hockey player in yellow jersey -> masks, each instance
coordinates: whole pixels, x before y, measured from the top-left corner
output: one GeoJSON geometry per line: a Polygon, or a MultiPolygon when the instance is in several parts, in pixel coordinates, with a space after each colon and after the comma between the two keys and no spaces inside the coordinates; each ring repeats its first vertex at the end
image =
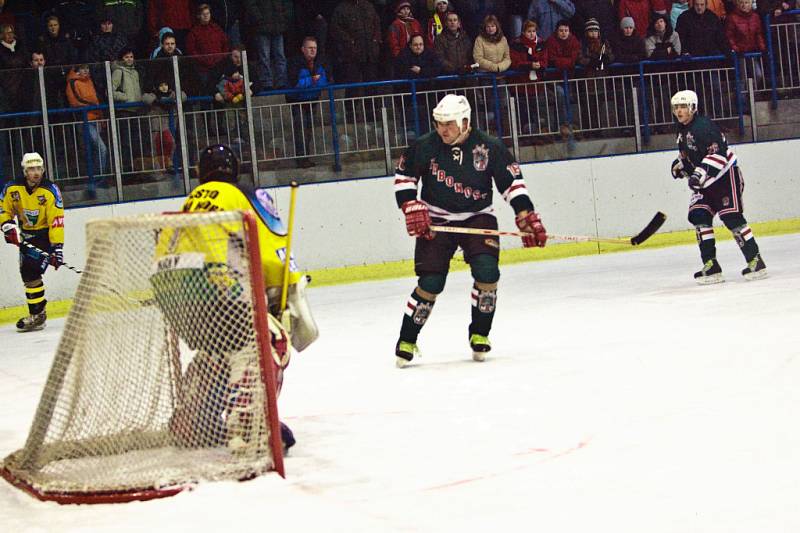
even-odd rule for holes
{"type": "Polygon", "coordinates": [[[44,161],[39,153],[25,153],[21,162],[23,176],[6,184],[0,196],[0,223],[6,242],[19,247],[20,255],[20,271],[25,288],[29,315],[20,319],[16,325],[19,331],[32,331],[44,328],[46,321],[46,307],[45,290],[42,276],[49,264],[57,268],[63,264],[64,222],[63,200],[58,186],[45,178],[44,161]],[[47,256],[25,245],[26,243],[47,253],[47,256]]]}

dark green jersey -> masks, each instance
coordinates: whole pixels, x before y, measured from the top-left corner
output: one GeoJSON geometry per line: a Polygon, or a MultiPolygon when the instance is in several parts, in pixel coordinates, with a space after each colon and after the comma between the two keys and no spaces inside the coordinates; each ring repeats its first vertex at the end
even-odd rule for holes
{"type": "Polygon", "coordinates": [[[677,144],[684,164],[689,163],[688,168],[699,171],[702,175],[702,185],[704,189],[725,175],[736,163],[736,155],[728,146],[725,136],[715,124],[705,116],[695,115],[692,121],[687,125],[678,124],[677,144]]]}
{"type": "Polygon", "coordinates": [[[501,141],[480,130],[473,129],[463,143],[451,146],[444,143],[435,131],[421,137],[405,150],[397,165],[395,179],[395,193],[398,206],[408,201],[417,199],[418,188],[421,184],[421,200],[428,204],[432,217],[452,221],[465,220],[477,214],[492,213],[492,183],[516,212],[533,209],[519,165],[501,141]]]}

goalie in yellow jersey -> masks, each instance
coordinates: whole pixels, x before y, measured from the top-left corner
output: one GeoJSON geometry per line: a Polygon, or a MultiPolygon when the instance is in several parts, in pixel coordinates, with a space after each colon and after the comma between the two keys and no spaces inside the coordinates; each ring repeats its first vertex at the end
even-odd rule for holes
{"type": "MultiPolygon", "coordinates": [[[[200,228],[194,234],[183,231],[180,236],[166,231],[160,235],[157,256],[162,259],[178,252],[188,260],[194,254],[186,252],[202,252],[204,257],[196,267],[159,268],[152,279],[155,297],[170,326],[189,347],[198,352],[182,377],[181,400],[169,424],[184,446],[213,446],[239,439],[232,432],[248,426],[249,408],[253,374],[247,369],[252,363],[241,351],[253,338],[252,332],[243,331],[241,317],[248,302],[238,296],[241,291],[236,274],[229,267],[228,247],[236,245],[237,231],[226,232],[220,240],[213,230],[200,228]],[[197,441],[197,434],[216,434],[220,436],[209,441],[197,441]],[[214,428],[211,432],[195,431],[202,426],[214,428]],[[193,294],[191,302],[176,294],[193,294]],[[193,290],[182,290],[190,284],[193,290]]],[[[291,347],[301,352],[318,338],[318,330],[305,296],[306,276],[299,272],[292,257],[290,264],[286,314],[282,317],[288,328],[275,318],[279,316],[287,236],[287,232],[279,217],[272,198],[267,191],[239,183],[239,162],[232,150],[225,145],[212,145],[201,151],[198,165],[199,185],[191,191],[183,206],[183,212],[253,211],[256,215],[261,256],[261,270],[267,291],[270,314],[268,318],[279,393],[283,371],[288,364],[291,347]]],[[[288,427],[281,423],[281,436],[286,449],[294,444],[294,437],[288,427]]],[[[237,446],[255,440],[249,434],[237,446]]]]}

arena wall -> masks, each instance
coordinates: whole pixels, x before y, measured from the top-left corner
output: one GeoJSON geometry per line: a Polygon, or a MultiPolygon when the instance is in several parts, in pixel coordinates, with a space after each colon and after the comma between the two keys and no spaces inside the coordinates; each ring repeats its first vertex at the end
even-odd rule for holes
{"type": "MultiPolygon", "coordinates": [[[[673,151],[523,165],[523,171],[535,205],[548,229],[554,233],[608,236],[630,235],[642,228],[657,210],[667,213],[668,219],[662,231],[677,231],[691,228],[685,218],[690,193],[685,184],[674,182],[669,173],[669,166],[675,155],[673,151]]],[[[297,238],[293,246],[302,268],[309,270],[379,263],[412,258],[414,242],[406,236],[404,224],[394,201],[392,176],[307,185],[299,188],[296,219],[297,238]]],[[[747,219],[753,223],[800,217],[800,174],[793,150],[800,150],[800,139],[734,146],[746,180],[745,196],[747,219]]],[[[83,265],[85,254],[85,223],[94,219],[179,210],[182,197],[84,208],[69,209],[66,216],[65,261],[79,267],[83,265]]],[[[24,304],[24,294],[17,270],[16,248],[0,245],[0,264],[5,282],[0,289],[0,309],[24,304]]],[[[48,300],[71,298],[79,276],[66,270],[46,273],[45,280],[48,300]]],[[[497,196],[495,202],[501,229],[514,230],[512,210],[497,196]]],[[[289,188],[278,188],[275,192],[282,214],[286,217],[289,188]]],[[[503,247],[518,247],[519,239],[504,239],[503,247]]]]}

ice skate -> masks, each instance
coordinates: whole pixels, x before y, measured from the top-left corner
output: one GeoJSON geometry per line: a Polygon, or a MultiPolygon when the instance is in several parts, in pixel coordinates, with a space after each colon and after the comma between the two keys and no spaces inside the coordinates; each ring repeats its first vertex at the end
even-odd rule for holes
{"type": "Polygon", "coordinates": [[[705,262],[702,269],[694,274],[695,281],[700,285],[712,284],[724,282],[721,267],[716,259],[712,259],[705,262]]]}
{"type": "Polygon", "coordinates": [[[397,368],[403,368],[413,359],[415,355],[419,356],[419,350],[416,344],[400,340],[399,340],[396,346],[395,355],[396,353],[396,364],[397,368]]]}
{"type": "Polygon", "coordinates": [[[476,334],[472,334],[470,338],[470,345],[473,351],[472,357],[474,361],[479,362],[485,361],[487,353],[492,349],[488,337],[476,334]]]}
{"type": "Polygon", "coordinates": [[[742,274],[746,280],[753,281],[767,277],[766,265],[758,253],[748,264],[746,268],[742,270],[742,274]]]}
{"type": "Polygon", "coordinates": [[[25,317],[21,318],[16,324],[17,330],[21,332],[27,332],[41,330],[46,326],[46,312],[43,312],[25,317]]]}

